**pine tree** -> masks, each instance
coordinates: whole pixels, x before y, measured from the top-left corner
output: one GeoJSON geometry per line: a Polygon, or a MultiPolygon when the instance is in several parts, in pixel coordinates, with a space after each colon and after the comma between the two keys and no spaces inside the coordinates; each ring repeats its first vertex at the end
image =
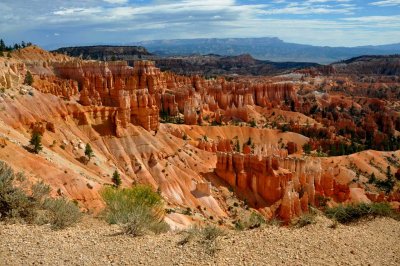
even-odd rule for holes
{"type": "Polygon", "coordinates": [[[332,144],[331,146],[330,153],[331,156],[337,156],[337,153],[336,144],[332,144]]]}
{"type": "Polygon", "coordinates": [[[37,154],[43,149],[41,142],[42,135],[41,134],[37,132],[33,132],[32,136],[31,137],[30,143],[33,147],[32,151],[37,154]]]}
{"type": "Polygon", "coordinates": [[[236,152],[240,152],[240,145],[239,140],[237,140],[236,144],[236,148],[235,146],[236,149],[236,152]]]}
{"type": "Polygon", "coordinates": [[[345,147],[343,143],[341,142],[340,141],[339,148],[339,155],[345,155],[346,153],[345,147]]]}
{"type": "Polygon", "coordinates": [[[6,50],[6,46],[3,40],[4,39],[0,39],[0,51],[5,51],[6,50]]]}
{"type": "Polygon", "coordinates": [[[250,146],[252,145],[252,140],[250,136],[247,142],[247,145],[250,146]]]}
{"type": "Polygon", "coordinates": [[[304,153],[308,155],[309,154],[310,154],[312,149],[310,143],[306,143],[303,145],[303,149],[304,153]]]}
{"type": "Polygon", "coordinates": [[[89,162],[94,155],[94,153],[89,143],[87,145],[86,143],[85,150],[85,154],[87,157],[89,162]]]}
{"type": "Polygon", "coordinates": [[[113,182],[115,187],[119,188],[122,183],[122,181],[120,175],[117,170],[115,170],[112,177],[112,182],[113,182]]]}
{"type": "Polygon", "coordinates": [[[376,174],[372,173],[368,181],[369,184],[374,184],[376,181],[377,180],[375,175],[376,174]]]}
{"type": "Polygon", "coordinates": [[[386,176],[388,180],[392,179],[394,177],[392,175],[390,166],[387,166],[386,176]]]}
{"type": "Polygon", "coordinates": [[[34,80],[33,81],[33,77],[31,73],[29,72],[31,71],[27,71],[24,81],[24,84],[27,85],[31,86],[32,85],[34,80]]]}

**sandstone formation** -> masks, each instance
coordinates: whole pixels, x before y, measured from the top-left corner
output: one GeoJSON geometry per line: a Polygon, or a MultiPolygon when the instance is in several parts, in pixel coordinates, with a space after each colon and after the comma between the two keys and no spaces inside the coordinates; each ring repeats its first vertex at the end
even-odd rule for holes
{"type": "Polygon", "coordinates": [[[129,124],[138,125],[148,130],[157,130],[159,123],[159,113],[174,117],[183,115],[185,124],[203,124],[204,112],[212,112],[213,116],[208,116],[207,122],[238,119],[245,122],[249,121],[248,106],[279,106],[284,102],[297,102],[296,88],[290,84],[278,84],[247,81],[243,82],[233,81],[229,82],[222,78],[206,80],[198,76],[185,77],[168,72],[161,72],[152,61],[136,61],[133,67],[128,66],[127,62],[121,61],[104,62],[84,60],[53,56],[50,60],[43,60],[41,51],[36,51],[40,60],[35,62],[23,52],[20,56],[24,59],[35,76],[34,87],[42,92],[49,93],[69,99],[77,94],[80,104],[87,106],[98,106],[99,112],[104,107],[110,107],[115,108],[115,116],[111,118],[120,137],[129,124]]]}
{"type": "MultiPolygon", "coordinates": [[[[307,212],[310,205],[319,207],[341,203],[381,201],[390,201],[395,208],[399,208],[400,194],[396,186],[391,193],[382,192],[376,183],[369,182],[372,172],[378,180],[385,180],[387,166],[394,176],[400,162],[399,152],[358,151],[369,148],[396,150],[400,146],[398,108],[396,87],[399,82],[396,78],[376,77],[377,83],[366,77],[322,77],[310,70],[274,77],[219,77],[206,79],[198,75],[184,76],[169,72],[161,72],[152,61],[136,61],[133,66],[123,61],[104,62],[76,59],[63,55],[51,54],[34,46],[12,52],[12,58],[0,58],[0,159],[8,162],[16,169],[29,173],[29,180],[43,180],[54,188],[54,192],[78,200],[83,208],[99,210],[102,204],[99,194],[101,187],[111,182],[110,176],[116,168],[121,174],[123,186],[129,186],[133,183],[146,183],[159,191],[171,208],[191,209],[199,219],[214,217],[223,220],[231,214],[222,192],[230,185],[238,196],[269,218],[276,216],[286,221],[307,212]],[[31,132],[38,132],[43,135],[43,152],[38,155],[28,153],[23,147],[28,144],[31,132]],[[86,166],[80,162],[86,142],[92,144],[96,157],[86,166]],[[23,84],[28,69],[34,76],[32,87],[23,84]],[[308,145],[309,157],[303,154],[308,145]]],[[[175,213],[170,215],[169,220],[190,222],[175,213]]],[[[332,70],[328,75],[337,75],[332,70]]]]}
{"type": "Polygon", "coordinates": [[[231,186],[240,191],[251,192],[256,200],[252,203],[256,207],[274,206],[277,202],[280,206],[278,214],[284,221],[288,221],[308,211],[308,205],[318,205],[317,200],[322,197],[333,198],[338,202],[342,202],[348,199],[349,195],[348,187],[342,188],[336,185],[331,170],[325,171],[322,170],[320,161],[316,159],[300,159],[287,156],[287,150],[280,150],[275,147],[264,147],[256,149],[255,154],[251,154],[218,152],[217,157],[216,174],[223,179],[231,186]],[[340,197],[334,197],[340,193],[345,193],[340,197]],[[262,203],[257,199],[262,198],[262,203]]]}

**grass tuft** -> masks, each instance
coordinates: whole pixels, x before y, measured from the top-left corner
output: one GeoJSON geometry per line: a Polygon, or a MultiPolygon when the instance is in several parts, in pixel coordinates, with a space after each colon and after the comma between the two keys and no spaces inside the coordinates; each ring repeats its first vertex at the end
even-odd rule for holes
{"type": "Polygon", "coordinates": [[[400,216],[399,213],[395,212],[388,203],[381,202],[383,203],[373,203],[369,204],[363,203],[359,204],[341,205],[333,208],[329,208],[325,210],[325,215],[329,218],[333,219],[339,222],[344,224],[348,223],[355,222],[362,219],[380,217],[388,217],[393,218],[399,220],[400,216]]]}

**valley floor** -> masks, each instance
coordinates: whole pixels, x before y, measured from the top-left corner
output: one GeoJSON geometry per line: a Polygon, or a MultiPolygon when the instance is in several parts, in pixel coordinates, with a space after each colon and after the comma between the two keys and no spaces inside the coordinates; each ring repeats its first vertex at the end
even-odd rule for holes
{"type": "Polygon", "coordinates": [[[318,217],[316,224],[301,228],[294,228],[270,226],[248,231],[236,231],[228,230],[226,235],[218,238],[217,243],[218,250],[215,255],[208,255],[206,247],[194,240],[182,246],[177,243],[183,239],[183,234],[172,232],[157,236],[146,236],[134,238],[118,234],[119,230],[118,226],[110,226],[92,218],[87,218],[76,226],[60,231],[52,231],[48,226],[35,226],[0,224],[0,265],[159,265],[400,265],[400,222],[386,218],[381,218],[370,221],[365,221],[350,225],[338,225],[336,229],[330,228],[332,222],[323,217],[318,217]]]}

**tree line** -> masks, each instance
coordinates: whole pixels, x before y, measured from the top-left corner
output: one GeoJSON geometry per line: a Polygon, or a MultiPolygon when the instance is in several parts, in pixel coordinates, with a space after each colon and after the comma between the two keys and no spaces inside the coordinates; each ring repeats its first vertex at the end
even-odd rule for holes
{"type": "Polygon", "coordinates": [[[27,42],[23,41],[20,43],[16,43],[12,45],[7,46],[2,38],[1,40],[0,38],[0,56],[4,56],[4,52],[10,52],[14,50],[16,50],[27,47],[32,46],[32,44],[31,42],[27,42]]]}

